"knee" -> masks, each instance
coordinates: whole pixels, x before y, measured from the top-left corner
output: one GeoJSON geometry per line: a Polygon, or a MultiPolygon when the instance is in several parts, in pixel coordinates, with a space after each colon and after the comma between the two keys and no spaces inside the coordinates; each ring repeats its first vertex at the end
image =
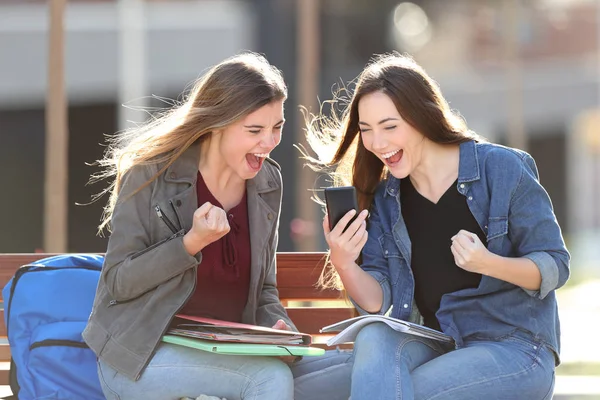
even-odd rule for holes
{"type": "Polygon", "coordinates": [[[259,374],[256,377],[257,386],[262,387],[266,390],[278,390],[284,392],[292,391],[294,379],[291,371],[288,365],[276,358],[268,358],[260,370],[259,374]]]}
{"type": "Polygon", "coordinates": [[[355,347],[361,347],[367,351],[381,351],[376,349],[382,349],[382,344],[389,341],[392,337],[395,331],[384,323],[376,322],[377,323],[372,323],[365,326],[360,330],[355,340],[355,347]]]}
{"type": "Polygon", "coordinates": [[[270,367],[269,375],[273,381],[282,383],[292,387],[294,378],[290,369],[288,365],[280,360],[275,359],[272,361],[275,361],[270,367]]]}
{"type": "Polygon", "coordinates": [[[363,362],[369,359],[380,359],[382,355],[387,354],[391,351],[390,345],[392,345],[391,339],[393,338],[395,331],[384,323],[378,323],[380,322],[367,325],[360,330],[355,340],[355,362],[363,362]]]}

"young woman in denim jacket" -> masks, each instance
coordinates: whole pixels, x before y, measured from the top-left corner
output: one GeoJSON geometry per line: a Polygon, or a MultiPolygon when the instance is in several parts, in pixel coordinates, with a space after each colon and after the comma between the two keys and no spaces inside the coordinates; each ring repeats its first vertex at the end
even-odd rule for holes
{"type": "Polygon", "coordinates": [[[361,211],[350,225],[354,212],[348,213],[331,231],[324,219],[323,227],[330,250],[333,278],[339,278],[360,313],[383,314],[389,312],[392,317],[423,324],[453,337],[456,344],[450,345],[395,331],[380,322],[363,327],[356,340],[351,392],[351,400],[374,399],[474,399],[548,399],[552,396],[555,365],[559,363],[560,335],[555,290],[565,284],[569,274],[569,257],[547,193],[539,182],[535,161],[525,152],[485,142],[467,129],[463,120],[451,111],[435,82],[411,58],[395,54],[376,57],[359,76],[349,104],[341,118],[318,118],[310,126],[308,138],[322,165],[336,166],[336,182],[356,185],[361,211]],[[334,145],[334,156],[326,160],[328,146],[334,145]]]}
{"type": "Polygon", "coordinates": [[[111,235],[92,313],[83,335],[86,342],[97,355],[100,382],[107,399],[126,399],[163,400],[210,395],[229,400],[250,399],[347,399],[350,373],[349,354],[333,352],[319,358],[308,357],[300,361],[287,363],[278,358],[220,355],[160,342],[175,314],[180,313],[277,328],[296,330],[278,299],[275,262],[282,194],[282,181],[279,166],[267,157],[280,142],[284,120],[283,107],[287,92],[281,73],[261,56],[249,53],[227,59],[209,70],[198,82],[185,100],[162,117],[117,136],[102,163],[108,168],[106,176],[115,178],[105,222],[110,219],[111,235]],[[337,384],[346,388],[346,393],[336,388],[337,384]]]}

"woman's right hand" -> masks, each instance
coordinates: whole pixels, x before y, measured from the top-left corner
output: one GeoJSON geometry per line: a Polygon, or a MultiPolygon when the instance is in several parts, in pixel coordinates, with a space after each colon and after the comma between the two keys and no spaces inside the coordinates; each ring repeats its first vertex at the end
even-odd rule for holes
{"type": "Polygon", "coordinates": [[[368,239],[368,234],[366,228],[366,219],[368,215],[368,210],[363,210],[352,223],[347,225],[357,212],[351,209],[330,231],[327,213],[323,221],[323,226],[325,237],[330,249],[330,261],[338,272],[342,271],[354,265],[368,239]]]}
{"type": "Polygon", "coordinates": [[[195,255],[208,245],[218,240],[229,232],[230,227],[225,210],[213,205],[209,202],[206,202],[194,212],[192,228],[185,235],[183,239],[184,245],[190,255],[195,255]]]}

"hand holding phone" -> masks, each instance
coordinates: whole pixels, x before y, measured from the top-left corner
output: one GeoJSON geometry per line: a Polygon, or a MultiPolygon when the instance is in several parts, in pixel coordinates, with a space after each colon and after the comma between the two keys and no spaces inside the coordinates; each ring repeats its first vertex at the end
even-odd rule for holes
{"type": "Polygon", "coordinates": [[[355,187],[345,187],[329,188],[325,189],[325,196],[327,209],[328,221],[323,219],[323,228],[325,233],[325,237],[330,249],[330,261],[338,272],[350,268],[354,265],[368,238],[365,220],[368,217],[366,209],[359,213],[355,187]],[[338,227],[335,226],[339,224],[343,224],[343,231],[338,227]],[[347,215],[352,210],[356,210],[354,215],[347,215]]]}
{"type": "MultiPolygon", "coordinates": [[[[334,228],[343,216],[347,214],[351,210],[355,210],[358,215],[358,206],[356,193],[356,189],[352,186],[346,186],[344,187],[338,187],[326,188],[324,190],[330,230],[334,228]]],[[[346,225],[350,225],[356,217],[356,216],[346,225]]]]}

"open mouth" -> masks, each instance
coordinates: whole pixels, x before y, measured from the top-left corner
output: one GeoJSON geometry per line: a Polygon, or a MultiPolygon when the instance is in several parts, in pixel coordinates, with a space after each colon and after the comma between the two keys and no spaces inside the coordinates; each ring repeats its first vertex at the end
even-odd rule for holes
{"type": "Polygon", "coordinates": [[[404,150],[401,149],[382,154],[381,155],[384,161],[387,166],[392,167],[398,164],[402,158],[403,156],[403,151],[404,150]]]}
{"type": "Polygon", "coordinates": [[[246,155],[246,159],[251,169],[255,171],[259,171],[261,168],[265,158],[269,156],[269,153],[249,153],[246,155]]]}

